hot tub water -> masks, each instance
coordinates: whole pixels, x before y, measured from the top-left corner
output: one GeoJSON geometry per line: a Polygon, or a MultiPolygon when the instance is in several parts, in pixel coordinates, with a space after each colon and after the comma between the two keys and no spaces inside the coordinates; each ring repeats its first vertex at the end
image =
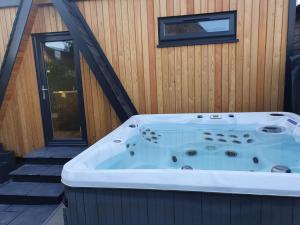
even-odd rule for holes
{"type": "Polygon", "coordinates": [[[189,166],[196,170],[220,170],[262,172],[271,172],[272,168],[277,165],[281,165],[289,168],[294,173],[300,172],[300,143],[297,143],[291,135],[275,126],[266,128],[262,127],[258,124],[246,125],[219,125],[185,124],[153,123],[139,127],[138,135],[132,137],[121,144],[126,146],[126,150],[110,159],[101,163],[96,166],[97,169],[180,169],[184,166],[189,166]]]}

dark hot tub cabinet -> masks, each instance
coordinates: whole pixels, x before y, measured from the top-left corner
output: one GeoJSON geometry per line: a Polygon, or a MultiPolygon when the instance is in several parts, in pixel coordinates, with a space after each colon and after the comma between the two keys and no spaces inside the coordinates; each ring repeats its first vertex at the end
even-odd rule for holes
{"type": "Polygon", "coordinates": [[[119,189],[74,188],[66,187],[67,206],[65,209],[65,225],[300,225],[300,198],[250,195],[230,194],[224,194],[197,192],[163,191],[119,189]]]}

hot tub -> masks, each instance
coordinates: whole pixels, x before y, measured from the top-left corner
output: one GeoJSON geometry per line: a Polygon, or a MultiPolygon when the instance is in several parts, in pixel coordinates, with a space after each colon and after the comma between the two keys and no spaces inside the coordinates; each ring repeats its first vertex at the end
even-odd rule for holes
{"type": "Polygon", "coordinates": [[[67,207],[65,211],[66,224],[106,224],[127,225],[205,224],[209,225],[232,224],[246,225],[251,224],[278,224],[283,225],[300,224],[300,117],[296,114],[267,112],[269,113],[235,113],[201,114],[151,115],[136,115],[65,165],[62,174],[62,181],[66,188],[67,207]]]}

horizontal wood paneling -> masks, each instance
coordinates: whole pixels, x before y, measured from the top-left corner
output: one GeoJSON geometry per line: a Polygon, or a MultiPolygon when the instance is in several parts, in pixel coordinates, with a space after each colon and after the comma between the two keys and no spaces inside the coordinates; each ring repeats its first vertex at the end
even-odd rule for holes
{"type": "MultiPolygon", "coordinates": [[[[223,111],[257,111],[282,110],[288,10],[288,1],[284,0],[88,0],[78,2],[79,7],[117,73],[126,90],[140,113],[218,112],[223,111]],[[227,44],[166,48],[161,49],[156,47],[158,42],[157,25],[157,17],[223,11],[238,10],[238,43],[227,44]]],[[[17,81],[20,88],[16,89],[0,131],[7,130],[6,134],[0,136],[0,140],[6,145],[22,153],[43,145],[43,138],[32,48],[29,43],[23,63],[27,69],[20,71],[17,81]],[[22,128],[14,134],[14,124],[18,125],[23,123],[22,128]],[[31,104],[23,103],[25,97],[31,104]],[[33,123],[37,130],[29,128],[33,123]]],[[[114,112],[83,58],[81,63],[87,126],[89,142],[91,144],[120,124],[114,112]]],[[[67,30],[60,17],[51,6],[44,6],[39,9],[32,33],[51,32],[67,30]]]]}

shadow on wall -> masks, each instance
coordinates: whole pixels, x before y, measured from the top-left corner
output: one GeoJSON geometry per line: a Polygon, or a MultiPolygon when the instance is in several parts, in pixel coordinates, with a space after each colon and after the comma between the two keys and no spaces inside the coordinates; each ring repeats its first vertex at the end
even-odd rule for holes
{"type": "Polygon", "coordinates": [[[300,114],[300,74],[300,53],[299,55],[292,57],[291,58],[292,66],[291,77],[292,89],[291,87],[292,93],[292,109],[294,113],[300,114]]]}

